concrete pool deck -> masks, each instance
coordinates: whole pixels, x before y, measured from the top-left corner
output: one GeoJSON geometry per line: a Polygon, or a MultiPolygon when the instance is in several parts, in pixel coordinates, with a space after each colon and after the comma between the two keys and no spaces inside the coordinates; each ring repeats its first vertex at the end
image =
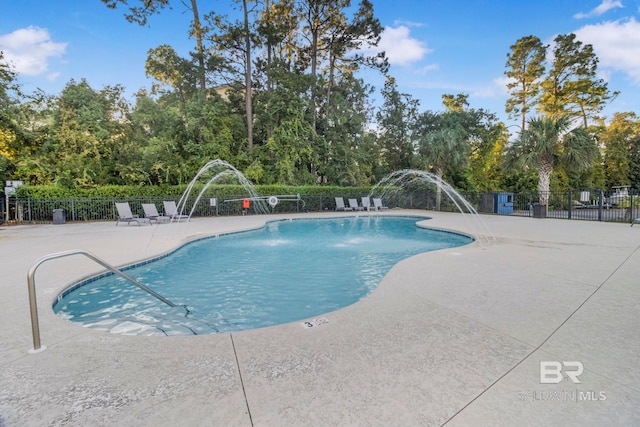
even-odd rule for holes
{"type": "MultiPolygon", "coordinates": [[[[323,316],[329,323],[305,329],[300,322],[231,334],[166,337],[122,336],[83,328],[55,316],[50,308],[56,295],[74,281],[101,268],[81,255],[54,260],[42,264],[35,275],[43,352],[30,354],[33,347],[27,290],[27,273],[39,256],[82,248],[117,266],[161,254],[195,237],[260,226],[269,219],[336,216],[329,213],[317,214],[200,218],[184,223],[141,226],[111,222],[0,227],[0,427],[27,426],[413,426],[640,425],[640,225],[497,216],[481,216],[497,240],[489,246],[475,244],[418,255],[398,263],[370,296],[351,306],[323,316]],[[541,362],[567,362],[561,383],[541,383],[541,362]],[[581,364],[584,369],[575,382],[569,377],[581,364]]],[[[470,222],[460,214],[413,211],[391,211],[384,214],[417,214],[431,216],[427,226],[477,233],[470,222]]],[[[550,364],[544,370],[544,382],[555,381],[558,370],[550,364]]]]}

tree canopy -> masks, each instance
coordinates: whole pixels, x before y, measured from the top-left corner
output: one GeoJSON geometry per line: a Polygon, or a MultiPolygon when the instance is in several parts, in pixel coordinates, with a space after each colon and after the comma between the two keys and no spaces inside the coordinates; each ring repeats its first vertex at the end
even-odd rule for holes
{"type": "MultiPolygon", "coordinates": [[[[70,80],[60,94],[22,93],[16,74],[0,55],[0,178],[71,187],[90,187],[114,184],[145,185],[181,184],[190,180],[202,165],[215,158],[227,160],[257,184],[372,185],[395,170],[410,168],[427,169],[464,190],[489,191],[536,188],[530,174],[548,169],[540,156],[518,171],[504,167],[516,152],[533,159],[532,143],[554,145],[552,173],[571,173],[571,186],[591,185],[604,181],[606,185],[640,184],[639,128],[636,114],[620,112],[608,125],[599,114],[614,94],[597,75],[598,61],[590,45],[581,43],[573,34],[557,36],[551,57],[536,35],[517,39],[508,52],[505,70],[510,96],[504,111],[522,124],[518,140],[510,142],[509,128],[492,113],[471,104],[468,93],[442,93],[442,111],[424,111],[416,98],[399,90],[385,54],[365,54],[379,43],[383,29],[369,0],[352,4],[350,0],[231,0],[238,13],[226,17],[213,10],[201,10],[197,1],[145,0],[101,0],[109,8],[119,10],[131,24],[153,25],[153,16],[168,8],[183,8],[193,16],[191,27],[183,29],[195,39],[193,51],[182,57],[168,44],[149,47],[145,70],[152,84],[128,100],[121,85],[93,88],[84,80],[70,80]],[[577,135],[587,133],[600,149],[583,172],[582,151],[589,149],[577,135]],[[374,88],[363,77],[365,67],[385,76],[383,88],[374,88]],[[573,140],[563,118],[580,127],[573,140]]],[[[548,178],[537,173],[539,183],[548,178]]]]}

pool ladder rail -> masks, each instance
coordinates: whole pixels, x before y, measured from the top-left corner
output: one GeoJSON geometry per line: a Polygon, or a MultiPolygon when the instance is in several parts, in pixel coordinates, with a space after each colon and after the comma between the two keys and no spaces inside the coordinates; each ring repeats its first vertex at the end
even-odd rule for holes
{"type": "MultiPolygon", "coordinates": [[[[30,269],[27,276],[30,310],[33,340],[33,348],[28,353],[35,354],[46,350],[46,346],[41,345],[35,286],[35,273],[39,266],[45,262],[54,259],[75,255],[83,255],[94,261],[114,273],[171,307],[179,307],[172,302],[148,287],[132,278],[117,268],[89,252],[85,250],[76,249],[67,251],[49,254],[38,259],[30,269]]],[[[188,316],[189,311],[186,305],[181,305],[185,309],[188,316]]]]}

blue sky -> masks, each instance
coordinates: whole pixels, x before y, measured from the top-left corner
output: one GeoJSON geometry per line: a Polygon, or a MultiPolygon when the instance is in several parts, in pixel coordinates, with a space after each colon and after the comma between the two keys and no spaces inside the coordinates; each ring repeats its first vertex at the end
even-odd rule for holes
{"type": "MultiPolygon", "coordinates": [[[[376,14],[385,28],[380,47],[386,51],[391,63],[391,74],[397,79],[399,90],[419,99],[422,110],[442,110],[441,97],[443,93],[467,93],[472,108],[485,108],[509,124],[503,109],[507,95],[504,76],[506,56],[510,46],[523,36],[534,35],[549,44],[557,34],[575,33],[582,42],[592,44],[600,61],[599,71],[611,90],[621,91],[620,96],[605,109],[607,116],[619,111],[632,111],[640,114],[640,0],[403,0],[372,0],[376,14]]],[[[85,78],[96,91],[107,85],[123,84],[131,95],[142,87],[150,87],[151,81],[145,77],[144,66],[148,50],[162,44],[170,44],[184,57],[195,45],[187,36],[190,14],[179,1],[174,1],[174,10],[166,10],[150,19],[147,28],[129,23],[123,17],[124,9],[110,10],[99,0],[3,0],[0,22],[0,47],[18,74],[19,81],[26,90],[42,89],[49,94],[59,94],[69,80],[85,78]]],[[[213,8],[222,13],[232,0],[199,0],[200,13],[204,13],[213,8]]],[[[384,83],[382,77],[367,73],[367,80],[380,89],[384,83]]]]}

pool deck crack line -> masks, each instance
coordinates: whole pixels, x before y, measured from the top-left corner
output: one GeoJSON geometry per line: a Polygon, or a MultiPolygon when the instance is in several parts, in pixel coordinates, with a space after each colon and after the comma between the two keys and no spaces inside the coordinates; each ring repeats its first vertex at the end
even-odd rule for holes
{"type": "Polygon", "coordinates": [[[511,368],[505,372],[467,403],[444,422],[441,427],[448,424],[462,412],[491,389],[504,378],[538,351],[575,315],[604,285],[608,283],[611,278],[629,261],[634,254],[640,250],[640,245],[637,245],[625,258],[587,297],[573,312],[569,314],[565,320],[558,326],[535,348],[511,368]]]}
{"type": "Polygon", "coordinates": [[[237,353],[232,333],[229,334],[234,354],[238,371],[240,381],[242,389],[249,418],[251,426],[253,427],[252,415],[251,414],[245,388],[237,353]]]}

